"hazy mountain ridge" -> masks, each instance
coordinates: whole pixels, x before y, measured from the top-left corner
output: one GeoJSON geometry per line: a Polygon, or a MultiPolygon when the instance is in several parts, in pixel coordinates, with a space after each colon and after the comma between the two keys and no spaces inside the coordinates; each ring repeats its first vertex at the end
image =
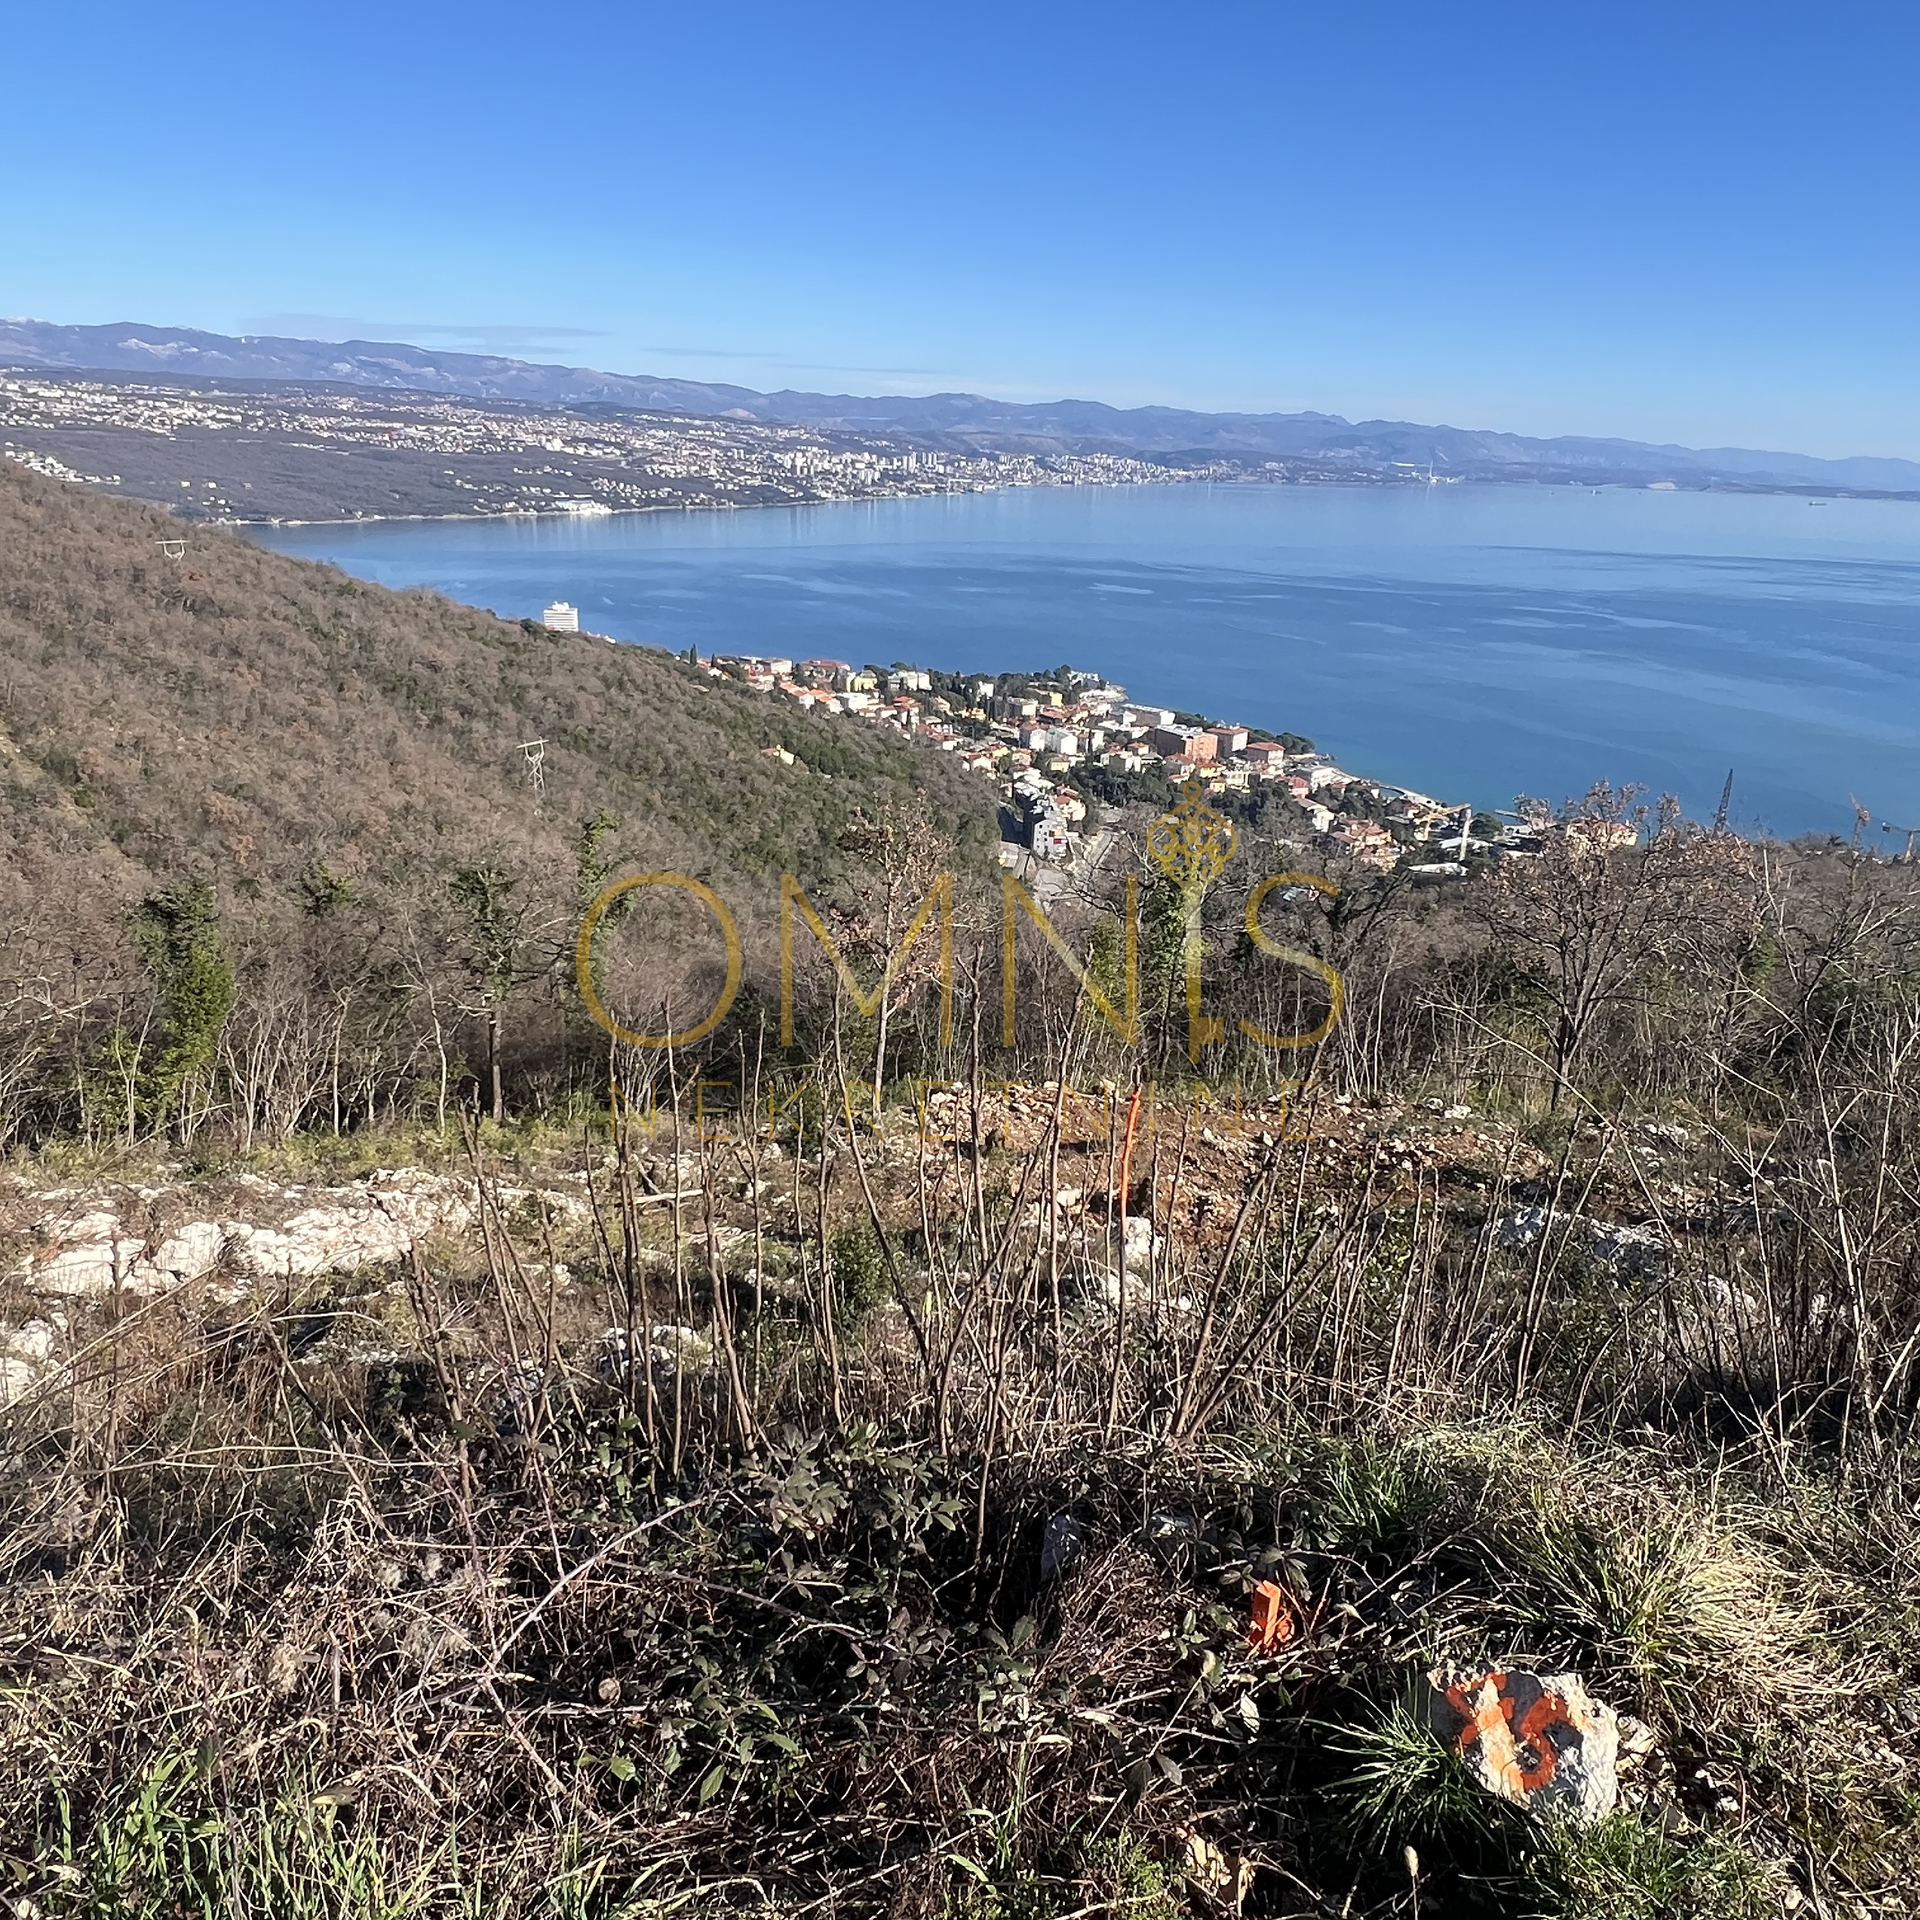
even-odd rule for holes
{"type": "Polygon", "coordinates": [[[266,336],[230,336],[127,322],[81,328],[14,319],[0,321],[0,364],[276,381],[314,380],[484,398],[576,402],[608,401],[627,407],[711,413],[762,399],[752,390],[665,379],[653,380],[541,365],[506,358],[364,341],[330,343],[266,336]]]}
{"type": "Polygon", "coordinates": [[[1084,399],[1020,405],[971,394],[856,396],[785,390],[769,393],[727,384],[621,374],[383,342],[328,343],[268,336],[231,336],[130,322],[84,327],[13,318],[0,322],[0,365],[267,380],[315,380],[472,397],[714,415],[962,440],[984,445],[1049,443],[1064,447],[1375,464],[1397,462],[1475,479],[1587,479],[1908,491],[1920,490],[1920,461],[1864,456],[1833,460],[1783,451],[1736,448],[1699,449],[1575,435],[1545,439],[1497,431],[1382,420],[1353,421],[1322,413],[1207,413],[1162,406],[1123,409],[1084,399]]]}

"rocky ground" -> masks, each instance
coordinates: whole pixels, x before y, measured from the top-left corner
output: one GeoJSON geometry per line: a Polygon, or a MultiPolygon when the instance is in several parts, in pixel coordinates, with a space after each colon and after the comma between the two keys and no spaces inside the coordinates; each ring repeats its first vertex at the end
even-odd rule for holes
{"type": "MultiPolygon", "coordinates": [[[[1703,1140],[1684,1126],[1652,1122],[1575,1129],[1551,1152],[1534,1129],[1441,1102],[1361,1104],[1338,1098],[1215,1106],[1143,1101],[1128,1154],[1130,1232],[1123,1259],[1118,1242],[1118,1173],[1127,1135],[1124,1099],[1046,1087],[989,1089],[979,1101],[956,1085],[932,1088],[869,1135],[864,1153],[897,1190],[903,1180],[948,1183],[979,1146],[1023,1203],[1029,1230],[1057,1234],[1097,1291],[1116,1294],[1117,1272],[1203,1263],[1226,1243],[1250,1181],[1279,1160],[1304,1215],[1347,1207],[1356,1193],[1387,1216],[1429,1207],[1515,1251],[1545,1246],[1621,1273],[1657,1279],[1685,1266],[1716,1285],[1691,1249],[1718,1246],[1759,1207],[1778,1206],[1764,1174],[1729,1179],[1724,1151],[1702,1172],[1703,1140]]],[[[273,1177],[242,1164],[207,1173],[159,1162],[88,1178],[44,1179],[21,1163],[0,1183],[0,1406],[54,1383],[97,1306],[123,1311],[191,1285],[212,1309],[251,1301],[295,1305],[343,1277],[399,1271],[422,1249],[481,1245],[485,1211],[473,1169],[398,1165],[332,1184],[273,1177]]],[[[740,1246],[779,1247],[860,1212],[846,1181],[824,1201],[792,1137],[684,1139],[676,1156],[671,1126],[656,1122],[638,1164],[640,1213],[670,1239],[673,1223],[703,1250],[709,1232],[731,1265],[740,1246]]],[[[589,1168],[569,1145],[549,1140],[488,1177],[487,1206],[591,1265],[595,1254],[589,1168]]],[[[563,1289],[568,1261],[552,1256],[563,1289]]]]}

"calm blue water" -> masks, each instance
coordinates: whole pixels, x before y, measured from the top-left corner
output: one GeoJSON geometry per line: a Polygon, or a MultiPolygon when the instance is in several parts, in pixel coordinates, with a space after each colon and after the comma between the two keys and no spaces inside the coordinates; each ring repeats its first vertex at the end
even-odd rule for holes
{"type": "Polygon", "coordinates": [[[1073,664],[1123,680],[1136,696],[1265,729],[1304,732],[1354,771],[1493,806],[1522,792],[1559,800],[1604,777],[1677,792],[1693,811],[1710,814],[1733,767],[1735,823],[1772,832],[1852,828],[1851,793],[1883,821],[1920,822],[1920,503],[1527,487],[1178,487],[1038,490],[790,510],[275,529],[263,541],[388,585],[425,584],[514,618],[567,598],[594,630],[648,644],[988,670],[1073,664]]]}

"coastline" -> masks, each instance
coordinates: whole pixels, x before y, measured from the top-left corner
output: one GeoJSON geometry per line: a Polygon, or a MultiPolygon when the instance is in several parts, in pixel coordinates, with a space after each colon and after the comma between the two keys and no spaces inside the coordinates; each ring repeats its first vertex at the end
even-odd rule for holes
{"type": "Polygon", "coordinates": [[[1163,486],[1308,486],[1397,488],[1406,483],[1392,481],[1276,480],[1269,476],[1232,480],[1209,474],[1183,478],[1173,471],[1166,480],[1101,482],[1014,480],[998,486],[952,487],[935,492],[904,490],[892,493],[780,501],[718,501],[603,507],[588,513],[559,508],[447,514],[362,515],[329,519],[205,519],[187,524],[232,527],[312,528],[418,524],[450,525],[481,522],[572,521],[591,523],[612,519],[661,514],[744,513],[883,504],[1004,493],[1085,490],[1134,491],[1163,486]]]}
{"type": "MultiPolygon", "coordinates": [[[[1233,479],[1211,474],[1183,478],[1171,471],[1166,479],[1136,482],[1010,481],[1003,486],[952,488],[939,493],[907,491],[856,497],[839,496],[808,500],[610,506],[590,514],[558,509],[440,514],[372,514],[326,519],[263,519],[209,518],[184,524],[233,528],[317,528],[416,524],[442,525],[529,521],[588,521],[665,514],[748,513],[1017,492],[1086,490],[1133,491],[1160,487],[1215,486],[1225,488],[1279,487],[1344,491],[1413,491],[1433,485],[1546,493],[1581,491],[1629,494],[1653,492],[1745,498],[1799,498],[1820,506],[1832,501],[1876,503],[1920,503],[1920,490],[1908,491],[1716,484],[1663,490],[1650,484],[1452,477],[1442,481],[1323,477],[1291,479],[1264,475],[1233,479]]],[[[170,503],[157,503],[179,518],[170,503]]]]}

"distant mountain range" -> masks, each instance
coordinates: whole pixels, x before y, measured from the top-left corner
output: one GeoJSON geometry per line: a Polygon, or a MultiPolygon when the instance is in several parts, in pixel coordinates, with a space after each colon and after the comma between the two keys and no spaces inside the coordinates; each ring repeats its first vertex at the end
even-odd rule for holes
{"type": "Polygon", "coordinates": [[[1792,453],[1734,448],[1699,449],[1582,437],[1543,439],[1499,432],[1376,420],[1357,422],[1322,413],[1203,413],[1167,407],[1120,408],[1077,399],[1022,406],[965,393],[869,397],[785,391],[766,393],[731,385],[612,373],[391,343],[226,335],[128,322],[86,327],[17,319],[0,321],[0,366],[234,381],[321,382],[573,407],[612,407],[886,433],[978,448],[1126,452],[1149,456],[1311,461],[1322,468],[1432,465],[1436,473],[1482,480],[1556,480],[1827,491],[1920,493],[1920,462],[1870,456],[1833,460],[1792,453]]]}

